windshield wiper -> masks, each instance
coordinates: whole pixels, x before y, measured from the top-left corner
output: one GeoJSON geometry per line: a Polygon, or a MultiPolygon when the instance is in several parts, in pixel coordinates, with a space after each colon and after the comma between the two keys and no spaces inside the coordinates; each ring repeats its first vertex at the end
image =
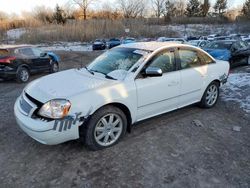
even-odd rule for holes
{"type": "Polygon", "coordinates": [[[110,79],[117,80],[117,79],[109,75],[97,70],[92,70],[90,71],[95,72],[103,74],[105,77],[105,78],[110,79]]]}
{"type": "Polygon", "coordinates": [[[106,74],[105,77],[106,78],[110,79],[117,80],[117,79],[113,77],[106,74]]]}
{"type": "Polygon", "coordinates": [[[84,67],[87,71],[93,75],[94,75],[94,72],[90,70],[89,70],[87,66],[84,66],[84,67]]]}

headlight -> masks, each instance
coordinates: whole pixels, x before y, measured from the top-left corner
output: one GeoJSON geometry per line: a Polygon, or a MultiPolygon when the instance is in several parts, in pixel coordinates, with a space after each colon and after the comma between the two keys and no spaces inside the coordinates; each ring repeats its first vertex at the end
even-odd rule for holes
{"type": "Polygon", "coordinates": [[[71,104],[68,100],[62,99],[54,99],[44,104],[38,112],[38,114],[44,117],[55,119],[59,119],[65,117],[68,113],[71,106],[71,104]]]}

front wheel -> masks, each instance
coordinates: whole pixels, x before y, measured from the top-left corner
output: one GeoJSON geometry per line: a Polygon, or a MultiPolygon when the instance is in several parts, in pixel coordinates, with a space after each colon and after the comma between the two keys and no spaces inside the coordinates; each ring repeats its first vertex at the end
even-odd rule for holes
{"type": "Polygon", "coordinates": [[[219,83],[217,82],[212,82],[212,84],[211,82],[205,91],[202,98],[200,102],[200,106],[204,108],[210,108],[212,107],[217,103],[219,95],[219,83]]]}
{"type": "Polygon", "coordinates": [[[126,133],[127,125],[127,119],[123,111],[116,107],[112,106],[106,106],[96,111],[90,118],[87,124],[86,125],[82,125],[82,130],[79,131],[83,131],[83,138],[82,138],[87,147],[91,150],[97,150],[106,148],[116,144],[122,137],[126,133]]]}

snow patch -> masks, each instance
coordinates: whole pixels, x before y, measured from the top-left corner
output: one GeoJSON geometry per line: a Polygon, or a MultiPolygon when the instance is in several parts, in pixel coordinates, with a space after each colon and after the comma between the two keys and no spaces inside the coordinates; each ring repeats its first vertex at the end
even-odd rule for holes
{"type": "Polygon", "coordinates": [[[46,44],[42,44],[38,45],[42,50],[47,51],[77,51],[75,52],[79,51],[83,52],[84,51],[92,51],[92,47],[91,44],[78,42],[57,42],[59,43],[46,44]]]}
{"type": "Polygon", "coordinates": [[[220,89],[222,89],[221,96],[222,100],[227,101],[232,101],[240,104],[240,106],[245,112],[250,113],[250,73],[233,73],[229,75],[228,82],[220,89]]]}
{"type": "Polygon", "coordinates": [[[26,29],[24,28],[19,28],[17,29],[12,29],[7,31],[7,36],[8,40],[14,40],[19,39],[22,35],[26,33],[26,29]]]}

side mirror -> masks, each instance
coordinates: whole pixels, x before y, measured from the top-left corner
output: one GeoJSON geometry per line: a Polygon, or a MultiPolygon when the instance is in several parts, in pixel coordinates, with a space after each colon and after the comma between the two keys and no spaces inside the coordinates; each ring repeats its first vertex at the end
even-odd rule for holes
{"type": "Polygon", "coordinates": [[[42,52],[41,54],[40,52],[40,57],[44,57],[48,54],[46,52],[42,52]]]}
{"type": "Polygon", "coordinates": [[[162,69],[161,69],[157,67],[150,67],[146,68],[146,69],[144,73],[145,76],[152,77],[158,77],[162,76],[162,69]]]}

